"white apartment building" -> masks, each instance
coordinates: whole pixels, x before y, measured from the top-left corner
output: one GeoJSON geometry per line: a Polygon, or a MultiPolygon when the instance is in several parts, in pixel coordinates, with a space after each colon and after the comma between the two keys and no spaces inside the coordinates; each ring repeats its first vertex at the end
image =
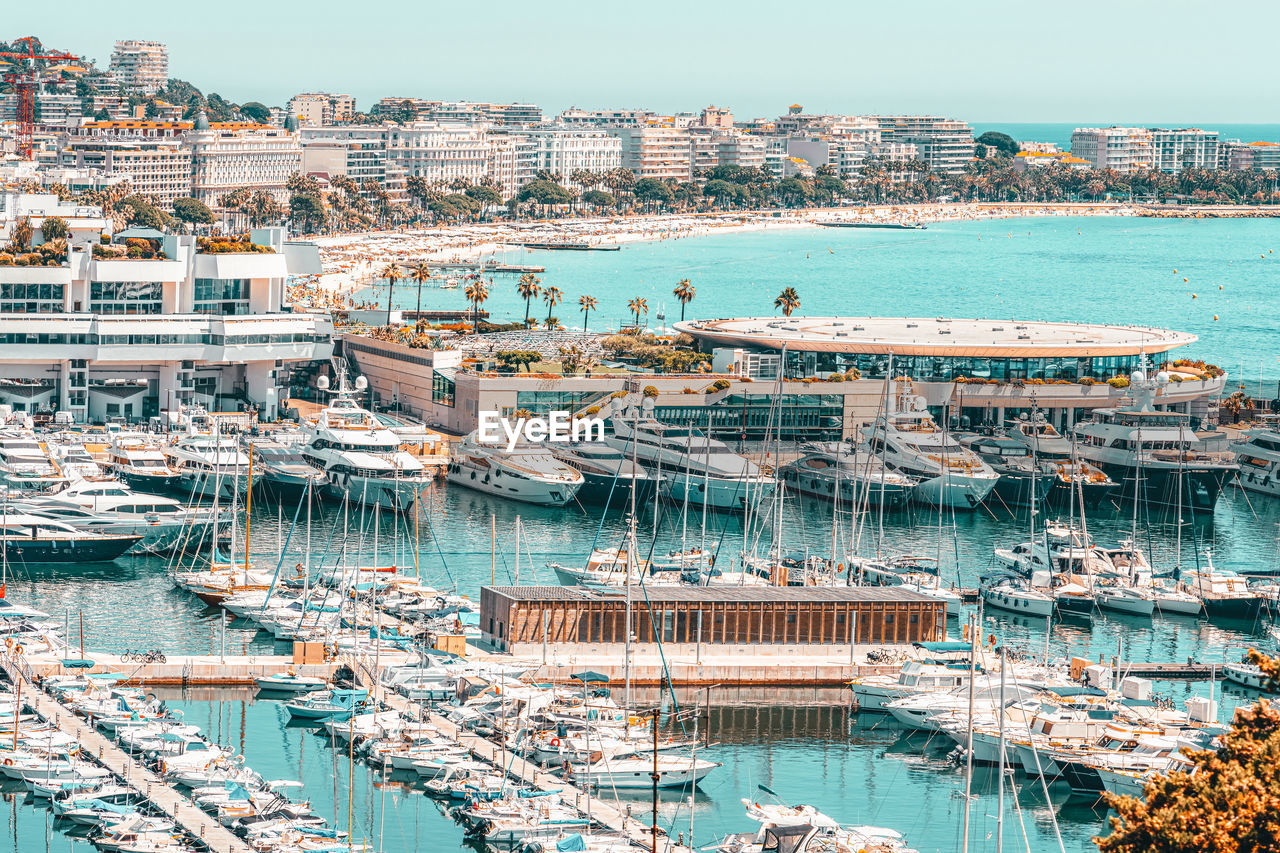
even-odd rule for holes
{"type": "Polygon", "coordinates": [[[137,420],[196,403],[213,411],[247,403],[256,406],[264,420],[277,418],[286,368],[331,357],[332,327],[327,313],[289,313],[283,303],[287,275],[320,272],[318,251],[313,244],[285,243],[283,228],[252,231],[252,241],[273,248],[271,253],[204,254],[193,236],[168,236],[161,242],[166,259],[98,259],[85,249],[73,249],[67,262],[57,267],[0,267],[0,401],[29,410],[38,407],[70,412],[80,423],[118,416],[137,420]]]}
{"type": "Polygon", "coordinates": [[[1219,132],[1192,128],[1175,129],[1151,128],[1153,168],[1166,173],[1175,174],[1185,168],[1216,169],[1219,162],[1219,132]]]}
{"type": "Polygon", "coordinates": [[[271,193],[281,204],[288,201],[287,180],[293,173],[302,171],[302,151],[298,134],[285,129],[249,123],[209,123],[202,119],[185,137],[185,143],[190,148],[192,160],[191,196],[214,208],[225,194],[242,187],[254,192],[263,191],[271,193]]]}
{"type": "Polygon", "coordinates": [[[109,73],[119,85],[132,92],[143,94],[153,94],[166,86],[168,78],[167,46],[159,42],[135,40],[116,40],[109,66],[109,73]]]}
{"type": "Polygon", "coordinates": [[[974,139],[972,130],[965,122],[934,116],[921,116],[899,115],[870,117],[878,125],[881,141],[885,143],[908,143],[916,147],[918,157],[928,165],[932,171],[943,174],[953,174],[961,172],[974,158],[974,139]]]}
{"type": "Polygon", "coordinates": [[[560,113],[556,120],[556,124],[571,127],[624,127],[647,126],[658,123],[658,116],[650,110],[588,110],[572,107],[560,113]]]}
{"type": "Polygon", "coordinates": [[[0,192],[0,242],[7,242],[12,236],[14,225],[20,220],[27,217],[34,230],[33,245],[45,242],[40,229],[46,217],[59,217],[68,224],[70,246],[85,247],[97,242],[102,232],[109,227],[109,221],[103,217],[101,208],[60,201],[56,194],[42,193],[0,192]]]}
{"type": "Polygon", "coordinates": [[[373,202],[374,193],[364,189],[364,182],[373,180],[394,204],[407,200],[406,177],[402,169],[390,159],[384,140],[379,139],[311,139],[302,141],[302,170],[305,174],[322,177],[329,181],[338,176],[349,177],[360,186],[360,195],[373,202]]]}
{"type": "Polygon", "coordinates": [[[1071,155],[1089,161],[1095,169],[1111,169],[1121,173],[1152,168],[1154,160],[1151,131],[1145,128],[1127,127],[1110,127],[1106,128],[1077,128],[1072,132],[1071,155]]]}
{"type": "Polygon", "coordinates": [[[577,170],[603,172],[622,166],[622,143],[619,138],[602,129],[588,128],[535,128],[521,131],[519,135],[532,142],[534,154],[534,171],[548,171],[554,173],[561,184],[570,184],[570,175],[577,170]]]}
{"type": "Polygon", "coordinates": [[[708,106],[702,110],[696,124],[700,127],[709,128],[730,129],[734,128],[734,116],[730,109],[716,106],[708,106]]]}
{"type": "Polygon", "coordinates": [[[302,93],[291,98],[286,108],[286,114],[296,116],[302,126],[318,126],[352,121],[355,111],[355,98],[347,94],[317,93],[302,93]]]}
{"type": "Polygon", "coordinates": [[[430,100],[415,98],[397,98],[387,97],[377,102],[370,111],[375,116],[394,116],[407,101],[415,110],[419,121],[427,121],[484,124],[499,126],[537,125],[542,123],[542,110],[537,105],[521,103],[499,104],[484,102],[430,100]]]}
{"type": "Polygon", "coordinates": [[[692,175],[691,138],[688,128],[660,127],[608,127],[607,132],[621,141],[621,166],[634,172],[637,178],[672,179],[679,181],[689,181],[692,175]]]}
{"type": "Polygon", "coordinates": [[[109,135],[69,137],[60,151],[60,164],[63,168],[96,170],[104,177],[128,181],[133,191],[152,198],[165,208],[170,207],[175,199],[190,196],[192,187],[192,152],[177,138],[132,138],[109,135]]]}
{"type": "Polygon", "coordinates": [[[488,172],[490,147],[484,127],[430,122],[415,122],[407,125],[354,125],[303,129],[300,133],[302,140],[323,139],[377,139],[385,145],[390,163],[402,170],[406,177],[421,177],[430,182],[450,182],[461,178],[478,185],[488,172]]]}

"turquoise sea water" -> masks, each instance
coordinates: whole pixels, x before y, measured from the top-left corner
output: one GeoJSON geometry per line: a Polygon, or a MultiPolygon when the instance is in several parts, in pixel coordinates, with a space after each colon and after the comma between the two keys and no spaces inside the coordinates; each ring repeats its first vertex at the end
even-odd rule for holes
{"type": "MultiPolygon", "coordinates": [[[[806,230],[724,235],[627,247],[615,254],[528,254],[550,267],[543,279],[565,289],[568,302],[587,291],[602,301],[599,328],[624,316],[626,300],[639,293],[655,308],[681,277],[691,277],[699,291],[690,316],[772,313],[772,297],[787,283],[799,288],[806,312],[983,315],[1153,323],[1201,334],[1197,351],[1224,364],[1276,362],[1273,256],[1263,257],[1278,235],[1270,221],[1196,222],[1118,219],[1039,219],[942,225],[907,234],[806,230]],[[1194,302],[1184,274],[1199,286],[1194,302]]],[[[811,802],[841,821],[893,826],[921,851],[958,850],[964,776],[945,759],[951,745],[901,733],[883,717],[848,713],[844,691],[756,691],[725,688],[712,695],[711,756],[723,762],[693,799],[695,841],[700,847],[727,832],[751,830],[739,800],[767,785],[791,802],[811,802]]],[[[247,752],[250,764],[270,778],[299,780],[319,813],[388,851],[460,850],[462,832],[436,805],[399,779],[378,780],[308,730],[288,726],[282,706],[238,692],[199,692],[174,699],[210,735],[247,752]]],[[[9,568],[8,595],[69,622],[73,639],[81,612],[90,649],[162,648],[171,653],[216,653],[222,642],[218,613],[170,584],[164,559],[132,558],[105,565],[9,568]]],[[[551,582],[547,560],[580,561],[593,545],[618,545],[625,530],[621,514],[524,506],[459,488],[437,487],[429,496],[419,555],[423,578],[473,596],[490,580],[489,516],[499,529],[497,582],[514,583],[513,531],[517,515],[523,525],[520,582],[551,582]]],[[[1103,616],[1090,623],[1046,623],[992,612],[983,629],[1035,653],[1121,656],[1131,660],[1235,661],[1250,645],[1275,650],[1259,624],[1212,624],[1198,619],[1103,616]]],[[[970,586],[992,563],[992,549],[1024,540],[1027,518],[914,509],[886,514],[883,550],[940,556],[944,579],[970,586]]],[[[1228,488],[1213,515],[1184,525],[1181,560],[1191,566],[1210,549],[1216,564],[1230,568],[1275,565],[1280,503],[1228,488]]],[[[1089,837],[1105,830],[1105,812],[1054,787],[1048,795],[1019,775],[1018,810],[1006,813],[1006,843],[1036,851],[1056,850],[1054,818],[1069,852],[1093,850],[1089,837]]],[[[88,851],[10,784],[0,820],[0,850],[88,851]]],[[[784,549],[827,554],[835,522],[841,549],[855,536],[852,520],[824,505],[789,501],[784,511],[784,549]]],[[[251,550],[258,564],[273,566],[294,509],[255,500],[251,550]]],[[[972,850],[994,850],[995,775],[978,773],[972,810],[972,850]]],[[[661,552],[682,545],[679,508],[646,508],[640,520],[640,542],[661,552]]],[[[1137,536],[1159,569],[1173,565],[1176,527],[1169,518],[1142,515],[1137,536]]],[[[1114,510],[1090,516],[1090,531],[1105,544],[1133,533],[1132,511],[1114,510]]],[[[743,535],[738,518],[712,516],[705,541],[731,556],[741,551],[743,535]]],[[[226,632],[228,651],[272,649],[247,624],[236,622],[226,632]]],[[[660,820],[674,832],[688,830],[689,806],[676,795],[663,799],[660,820]]],[[[490,305],[500,316],[523,316],[513,282],[500,280],[490,305]]],[[[1157,690],[1176,699],[1209,693],[1208,683],[1168,683],[1157,690]]],[[[429,289],[430,307],[460,307],[461,293],[429,289]]],[[[1224,717],[1245,697],[1215,687],[1224,717]]],[[[324,542],[333,519],[331,509],[317,520],[313,542],[324,542]]],[[[690,514],[686,545],[702,543],[698,519],[690,514]]],[[[393,525],[383,518],[383,561],[390,557],[393,525]]],[[[286,566],[299,560],[297,533],[286,566]]],[[[351,550],[371,550],[371,533],[351,550]]],[[[646,798],[636,797],[632,809],[644,813],[646,798]]],[[[874,522],[862,530],[864,544],[873,536],[874,522]]],[[[396,289],[409,306],[411,288],[396,289]]]]}
{"type": "MultiPolygon", "coordinates": [[[[900,232],[856,229],[788,228],[625,245],[619,252],[558,252],[511,250],[501,260],[546,265],[543,284],[560,288],[564,297],[553,313],[567,326],[581,328],[580,295],[595,296],[600,308],[588,318],[590,329],[603,331],[632,321],[626,304],[635,296],[648,299],[648,324],[657,326],[660,308],[668,324],[680,318],[680,306],[671,293],[679,279],[690,278],[697,296],[685,311],[688,318],[774,315],[773,300],[784,286],[797,288],[803,315],[939,316],[1119,323],[1159,326],[1197,334],[1201,341],[1185,352],[1220,364],[1256,394],[1260,375],[1267,395],[1273,397],[1280,370],[1280,302],[1274,296],[1280,268],[1280,223],[1276,220],[1179,220],[1118,217],[1046,217],[938,223],[923,231],[900,232]]],[[[526,312],[513,276],[495,276],[485,306],[495,320],[520,320],[526,312]]],[[[466,309],[462,291],[423,287],[423,308],[466,309]]],[[[395,304],[408,308],[416,305],[416,286],[397,286],[395,304]]],[[[545,318],[548,307],[535,299],[530,315],[545,318]]]]}
{"type": "Polygon", "coordinates": [[[972,122],[975,137],[987,131],[996,131],[1006,133],[1019,141],[1055,142],[1064,150],[1069,150],[1072,132],[1076,127],[1106,127],[1118,124],[1129,126],[1156,126],[1169,128],[1186,127],[1197,127],[1208,130],[1218,130],[1220,140],[1265,141],[1280,141],[1280,125],[1207,122],[1187,122],[1155,124],[1129,121],[1103,120],[1089,120],[1073,123],[1029,123],[988,121],[972,122]]]}

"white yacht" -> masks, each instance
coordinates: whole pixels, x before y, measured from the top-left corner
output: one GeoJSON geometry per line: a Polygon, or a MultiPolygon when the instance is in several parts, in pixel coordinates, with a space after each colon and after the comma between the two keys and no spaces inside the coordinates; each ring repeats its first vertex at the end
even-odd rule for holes
{"type": "Polygon", "coordinates": [[[697,428],[664,424],[647,415],[638,417],[631,411],[609,419],[613,435],[605,440],[629,457],[634,454],[650,473],[663,479],[663,494],[668,500],[722,510],[737,510],[756,503],[773,492],[777,481],[759,466],[742,456],[731,451],[724,443],[706,436],[697,428]]]}
{"type": "Polygon", "coordinates": [[[585,482],[581,472],[558,459],[545,444],[521,441],[509,452],[505,442],[487,443],[480,440],[477,432],[471,432],[455,447],[447,471],[447,480],[476,490],[532,504],[556,506],[566,505],[573,500],[585,482]]]}
{"type": "Polygon", "coordinates": [[[1233,447],[1239,467],[1238,482],[1243,488],[1271,496],[1280,496],[1280,417],[1267,415],[1263,425],[1246,430],[1241,434],[1244,440],[1233,447]]]}
{"type": "Polygon", "coordinates": [[[999,476],[982,458],[956,440],[936,424],[926,408],[924,397],[911,394],[910,381],[904,381],[903,391],[899,394],[893,410],[877,418],[874,423],[862,428],[872,453],[881,456],[890,468],[920,481],[914,489],[913,496],[931,505],[964,508],[976,508],[996,486],[999,476]]]}
{"type": "Polygon", "coordinates": [[[236,492],[243,496],[248,490],[248,458],[241,452],[235,439],[215,433],[188,433],[178,437],[163,451],[169,465],[179,476],[176,492],[183,497],[229,498],[236,492]]]}
{"type": "Polygon", "coordinates": [[[635,502],[642,505],[650,496],[659,479],[620,450],[604,441],[573,441],[575,442],[549,444],[549,449],[553,455],[582,474],[585,482],[578,494],[579,502],[617,507],[630,506],[631,490],[636,489],[635,502]]]}
{"type": "Polygon", "coordinates": [[[181,475],[171,468],[161,445],[138,436],[121,434],[113,437],[109,448],[108,466],[114,474],[132,488],[142,492],[154,493],[179,487],[181,475]]]}
{"type": "Polygon", "coordinates": [[[52,460],[44,447],[33,435],[14,432],[0,433],[0,481],[11,490],[21,493],[42,493],[52,491],[65,486],[67,479],[56,462],[52,460]]]}
{"type": "Polygon", "coordinates": [[[1114,493],[1119,485],[1103,471],[1073,453],[1071,442],[1059,432],[1037,411],[1030,419],[1025,415],[1009,423],[1004,436],[1024,446],[1038,461],[1040,471],[1052,479],[1047,501],[1049,505],[1056,508],[1066,507],[1081,499],[1087,509],[1095,508],[1114,493]]]}
{"type": "MultiPolygon", "coordinates": [[[[329,497],[397,509],[412,507],[423,489],[432,481],[431,472],[413,455],[402,449],[400,437],[381,423],[372,413],[357,404],[350,394],[366,387],[364,377],[357,378],[354,388],[349,387],[344,374],[339,377],[339,387],[330,403],[307,429],[308,440],[302,453],[303,459],[325,473],[329,497]]],[[[320,377],[320,388],[327,391],[327,377],[320,377]]]]}
{"type": "Polygon", "coordinates": [[[134,534],[143,537],[135,549],[146,553],[164,553],[179,548],[196,547],[211,533],[214,519],[211,512],[205,509],[189,508],[173,498],[133,492],[117,482],[80,480],[72,483],[65,489],[51,496],[27,499],[23,504],[34,514],[55,518],[80,528],[115,534],[134,534]]]}
{"type": "Polygon", "coordinates": [[[1092,420],[1077,423],[1073,429],[1078,438],[1078,455],[1095,464],[1121,485],[1123,497],[1132,500],[1138,495],[1151,504],[1175,506],[1180,498],[1183,505],[1198,513],[1211,512],[1225,482],[1239,470],[1229,454],[1204,451],[1199,438],[1191,428],[1189,414],[1175,411],[1157,411],[1153,407],[1156,394],[1169,383],[1168,375],[1162,372],[1149,380],[1143,370],[1132,373],[1129,386],[1133,401],[1129,407],[1094,411],[1092,420]]]}
{"type": "Polygon", "coordinates": [[[789,490],[827,500],[838,500],[853,505],[878,505],[895,506],[906,502],[916,482],[912,477],[889,469],[880,457],[860,448],[841,442],[831,442],[801,448],[805,455],[779,469],[781,480],[789,490]]]}
{"type": "MultiPolygon", "coordinates": [[[[981,578],[979,591],[984,602],[991,606],[1025,615],[1048,618],[1054,613],[1056,599],[1045,591],[1046,587],[1037,588],[1031,581],[1005,573],[997,573],[981,578]]],[[[1033,576],[1036,580],[1049,581],[1047,573],[1037,573],[1033,576]]]]}

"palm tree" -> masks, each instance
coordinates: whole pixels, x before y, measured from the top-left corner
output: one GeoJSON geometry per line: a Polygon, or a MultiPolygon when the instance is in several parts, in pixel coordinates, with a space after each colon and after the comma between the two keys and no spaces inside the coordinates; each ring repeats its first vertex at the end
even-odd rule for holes
{"type": "Polygon", "coordinates": [[[561,290],[557,287],[553,286],[549,286],[543,290],[543,297],[548,306],[547,324],[550,328],[551,313],[555,306],[560,303],[563,295],[561,290]]]}
{"type": "Polygon", "coordinates": [[[526,303],[526,312],[524,320],[526,327],[528,324],[530,307],[532,298],[536,297],[540,292],[539,286],[542,281],[530,273],[525,273],[518,278],[517,289],[521,297],[525,299],[526,303]]]}
{"type": "Polygon", "coordinates": [[[628,302],[628,308],[634,312],[636,325],[640,326],[640,313],[643,312],[647,316],[648,310],[647,299],[640,297],[636,297],[628,302]]]}
{"type": "Polygon", "coordinates": [[[775,300],[774,304],[776,308],[781,308],[786,317],[790,317],[793,311],[800,307],[800,299],[796,290],[792,287],[786,287],[775,300]]]}
{"type": "Polygon", "coordinates": [[[587,332],[587,321],[590,312],[597,309],[598,305],[597,299],[591,296],[583,295],[580,298],[578,303],[584,314],[584,332],[587,332]]]}
{"type": "Polygon", "coordinates": [[[417,301],[415,315],[415,327],[419,330],[421,330],[423,323],[421,312],[421,293],[423,283],[431,278],[431,270],[428,264],[424,261],[419,261],[411,266],[409,272],[410,277],[417,282],[417,301]]]}
{"type": "Polygon", "coordinates": [[[681,305],[681,322],[685,317],[685,306],[695,298],[696,290],[689,279],[686,278],[679,281],[673,292],[681,305]]]}
{"type": "Polygon", "coordinates": [[[488,289],[482,279],[476,279],[464,289],[464,294],[466,298],[474,307],[473,333],[479,334],[478,326],[480,305],[486,301],[489,295],[488,289]]]}
{"type": "Polygon", "coordinates": [[[380,277],[384,279],[388,282],[388,312],[387,325],[391,326],[391,320],[392,300],[395,283],[405,277],[403,272],[398,264],[392,263],[385,266],[380,273],[380,277]]]}

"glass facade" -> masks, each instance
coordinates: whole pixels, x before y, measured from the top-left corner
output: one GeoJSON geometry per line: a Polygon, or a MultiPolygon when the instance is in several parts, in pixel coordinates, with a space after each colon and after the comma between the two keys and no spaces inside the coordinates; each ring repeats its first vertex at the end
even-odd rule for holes
{"type": "Polygon", "coordinates": [[[249,313],[249,295],[250,283],[248,279],[222,279],[196,278],[194,282],[193,299],[193,313],[220,315],[243,315],[249,313]]]}
{"type": "Polygon", "coordinates": [[[90,286],[90,311],[94,313],[107,314],[161,314],[162,286],[160,282],[92,282],[90,286]]]}
{"type": "Polygon", "coordinates": [[[524,410],[534,415],[545,415],[554,411],[564,411],[573,412],[601,398],[601,391],[518,391],[516,397],[516,410],[524,410]]]}
{"type": "Polygon", "coordinates": [[[433,372],[432,379],[432,399],[434,403],[451,407],[455,406],[455,383],[452,377],[438,370],[433,372]]]}
{"type": "Polygon", "coordinates": [[[8,283],[0,285],[0,313],[62,313],[65,309],[65,286],[61,284],[42,283],[38,284],[8,283]]]}
{"type": "Polygon", "coordinates": [[[782,440],[825,440],[840,439],[843,422],[844,395],[824,394],[782,394],[780,405],[775,405],[776,394],[732,394],[711,406],[656,406],[655,418],[669,424],[695,426],[721,440],[743,440],[756,441],[774,438],[780,434],[782,440]]]}
{"type": "MultiPolygon", "coordinates": [[[[907,376],[916,381],[953,381],[961,377],[1003,382],[1030,379],[1074,381],[1086,377],[1101,381],[1115,376],[1126,375],[1139,368],[1140,355],[1125,356],[1029,358],[984,358],[960,356],[893,356],[893,373],[895,377],[907,376]]],[[[863,378],[884,378],[889,368],[889,356],[885,354],[867,354],[843,352],[807,352],[787,351],[787,378],[825,377],[836,372],[843,373],[855,367],[863,378]]]]}

